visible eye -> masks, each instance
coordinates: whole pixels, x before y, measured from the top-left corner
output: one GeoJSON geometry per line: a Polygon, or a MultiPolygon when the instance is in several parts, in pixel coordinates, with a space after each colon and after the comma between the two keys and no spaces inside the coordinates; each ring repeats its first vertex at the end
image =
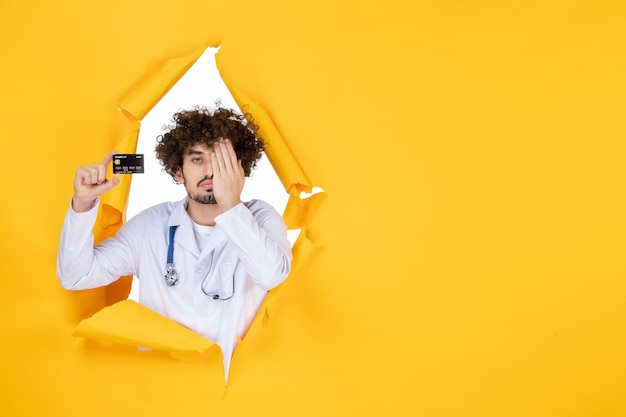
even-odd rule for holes
{"type": "Polygon", "coordinates": [[[202,158],[196,157],[198,158],[193,158],[192,161],[193,163],[198,164],[202,162],[202,158]]]}

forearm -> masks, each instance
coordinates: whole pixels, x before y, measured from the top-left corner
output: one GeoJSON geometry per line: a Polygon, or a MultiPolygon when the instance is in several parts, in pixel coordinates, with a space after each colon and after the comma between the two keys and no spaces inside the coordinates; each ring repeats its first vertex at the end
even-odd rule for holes
{"type": "Polygon", "coordinates": [[[229,239],[238,251],[242,264],[250,274],[257,285],[267,290],[272,289],[284,281],[290,271],[292,258],[291,247],[286,235],[286,228],[280,216],[274,212],[265,211],[260,214],[255,212],[256,217],[243,205],[238,205],[228,212],[216,218],[216,222],[225,230],[229,239]]]}
{"type": "Polygon", "coordinates": [[[88,289],[103,286],[117,279],[114,272],[107,272],[107,268],[99,262],[97,252],[94,248],[94,238],[92,230],[96,219],[98,208],[95,203],[87,212],[77,213],[70,207],[66,215],[61,233],[57,255],[57,276],[62,286],[67,289],[74,290],[88,289]]]}

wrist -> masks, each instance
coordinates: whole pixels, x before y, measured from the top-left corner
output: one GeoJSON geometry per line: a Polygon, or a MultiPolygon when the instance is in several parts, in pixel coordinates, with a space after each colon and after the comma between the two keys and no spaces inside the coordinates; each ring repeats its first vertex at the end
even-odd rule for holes
{"type": "Polygon", "coordinates": [[[239,199],[237,200],[229,201],[229,202],[222,204],[220,204],[220,206],[222,210],[222,212],[224,212],[231,209],[232,208],[241,203],[241,200],[239,199]]]}
{"type": "Polygon", "coordinates": [[[75,196],[73,196],[71,202],[71,206],[74,211],[78,213],[90,211],[93,208],[96,201],[96,199],[90,199],[78,198],[75,196]]]}

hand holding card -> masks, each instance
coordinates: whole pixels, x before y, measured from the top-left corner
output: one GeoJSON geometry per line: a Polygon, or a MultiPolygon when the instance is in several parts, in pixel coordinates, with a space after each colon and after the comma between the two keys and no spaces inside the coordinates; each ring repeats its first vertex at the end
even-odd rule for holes
{"type": "Polygon", "coordinates": [[[72,207],[77,212],[84,212],[92,208],[96,199],[116,186],[120,184],[120,175],[116,174],[108,180],[105,173],[115,154],[115,150],[104,157],[101,163],[94,163],[82,166],[77,169],[74,180],[74,193],[72,199],[72,207]]]}

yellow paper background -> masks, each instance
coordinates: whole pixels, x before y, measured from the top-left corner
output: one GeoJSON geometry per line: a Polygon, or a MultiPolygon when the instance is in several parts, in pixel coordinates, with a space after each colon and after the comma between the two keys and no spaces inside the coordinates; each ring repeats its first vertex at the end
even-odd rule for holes
{"type": "Polygon", "coordinates": [[[4,0],[0,5],[0,43],[2,47],[1,107],[3,158],[1,227],[3,264],[0,415],[63,415],[238,415],[623,416],[626,412],[626,295],[624,161],[626,74],[626,4],[619,2],[561,1],[497,2],[486,1],[336,2],[243,1],[232,3],[208,1],[58,2],[4,0]],[[78,165],[99,160],[134,129],[116,105],[138,81],[173,58],[188,56],[202,46],[221,44],[217,67],[227,84],[244,92],[267,111],[311,183],[323,185],[326,194],[308,206],[304,223],[312,241],[323,242],[292,283],[284,288],[269,318],[237,350],[225,392],[220,361],[215,355],[187,362],[167,355],[70,337],[77,323],[110,303],[105,289],[70,294],[60,288],[53,271],[59,231],[70,197],[73,174],[78,165]]]}

